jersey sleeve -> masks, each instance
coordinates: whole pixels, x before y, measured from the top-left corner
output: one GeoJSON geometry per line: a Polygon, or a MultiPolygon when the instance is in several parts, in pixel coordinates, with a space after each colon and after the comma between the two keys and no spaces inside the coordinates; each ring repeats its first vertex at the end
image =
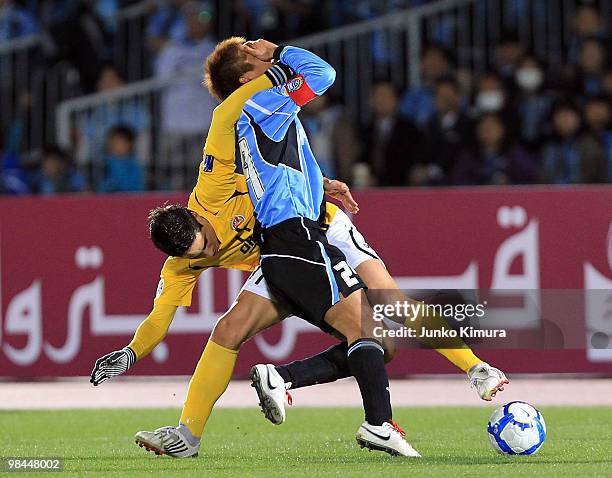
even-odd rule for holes
{"type": "Polygon", "coordinates": [[[197,281],[204,269],[189,269],[189,259],[170,257],[166,261],[162,269],[155,299],[155,304],[160,304],[178,306],[190,306],[194,289],[197,281]]]}
{"type": "MultiPolygon", "coordinates": [[[[280,78],[282,75],[273,76],[267,73],[241,86],[213,110],[212,120],[205,146],[203,158],[198,175],[198,180],[190,199],[190,206],[198,204],[215,215],[225,203],[236,191],[235,152],[235,137],[234,126],[238,119],[245,104],[251,96],[259,92],[277,86],[276,77],[280,78]]],[[[280,69],[274,67],[275,71],[280,69]]]]}
{"type": "Polygon", "coordinates": [[[138,361],[147,355],[163,340],[167,333],[169,327],[174,318],[177,308],[176,306],[160,304],[156,303],[152,311],[144,321],[139,325],[129,346],[136,355],[138,361]]]}
{"type": "Polygon", "coordinates": [[[313,53],[297,47],[289,46],[281,46],[276,49],[274,53],[274,58],[278,61],[289,66],[297,74],[286,84],[286,89],[289,96],[298,106],[302,106],[318,96],[322,95],[335,81],[336,73],[333,67],[313,53]]]}
{"type": "Polygon", "coordinates": [[[270,88],[275,86],[269,75],[265,74],[243,85],[235,91],[226,99],[221,104],[217,106],[213,112],[212,120],[205,146],[205,154],[212,156],[217,162],[234,164],[235,140],[234,126],[240,116],[242,109],[247,101],[256,93],[270,88]]]}

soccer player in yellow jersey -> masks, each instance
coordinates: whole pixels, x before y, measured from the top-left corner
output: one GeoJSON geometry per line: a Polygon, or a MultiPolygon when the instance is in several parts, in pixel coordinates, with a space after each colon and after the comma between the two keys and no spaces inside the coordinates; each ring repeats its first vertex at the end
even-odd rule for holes
{"type": "MultiPolygon", "coordinates": [[[[234,172],[234,124],[244,104],[254,93],[286,81],[286,74],[279,65],[260,65],[240,48],[240,38],[223,41],[208,61],[208,71],[216,60],[231,65],[238,57],[253,67],[242,69],[241,86],[228,93],[215,111],[200,166],[198,181],[189,199],[188,207],[168,206],[154,210],[150,215],[151,235],[154,244],[170,256],[164,265],[153,310],[138,328],[132,341],[125,348],[98,359],[90,380],[96,385],[126,371],[138,360],[146,356],[165,336],[178,306],[190,306],[192,291],[199,276],[205,268],[220,267],[254,270],[259,263],[259,250],[252,237],[255,219],[243,176],[234,172]]],[[[271,296],[259,271],[254,271],[235,302],[215,326],[191,380],[179,426],[164,427],[152,432],[138,432],[137,441],[151,450],[177,457],[192,456],[198,452],[201,435],[214,404],[228,386],[240,345],[251,336],[281,320],[287,315],[271,296]]],[[[346,343],[341,343],[313,357],[284,366],[260,365],[253,368],[253,378],[267,418],[278,424],[284,420],[285,383],[294,388],[336,380],[350,375],[346,362],[346,343]]],[[[343,250],[349,263],[360,275],[372,291],[388,290],[388,302],[408,299],[402,294],[377,255],[344,213],[328,202],[326,219],[328,241],[343,250]]],[[[507,382],[504,375],[475,356],[465,344],[459,341],[437,351],[467,373],[482,398],[488,400],[507,382]]],[[[339,199],[352,212],[359,210],[345,185],[336,181],[325,181],[326,192],[339,199]]]]}

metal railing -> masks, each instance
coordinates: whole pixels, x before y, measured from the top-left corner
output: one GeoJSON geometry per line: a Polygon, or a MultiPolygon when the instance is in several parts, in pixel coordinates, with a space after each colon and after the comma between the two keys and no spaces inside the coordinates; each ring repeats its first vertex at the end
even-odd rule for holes
{"type": "MultiPolygon", "coordinates": [[[[444,44],[454,55],[457,68],[476,75],[484,71],[492,65],[495,46],[507,30],[515,30],[525,46],[553,68],[567,59],[571,44],[574,14],[579,0],[444,0],[412,9],[394,12],[372,20],[297,39],[289,43],[315,51],[329,61],[337,70],[337,78],[331,94],[343,104],[353,118],[363,123],[369,119],[370,111],[369,104],[371,87],[379,79],[390,80],[401,89],[419,84],[421,73],[421,56],[424,46],[430,43],[444,44]]],[[[178,177],[194,165],[194,157],[182,157],[180,152],[172,155],[175,166],[167,167],[168,159],[160,156],[159,129],[156,124],[161,94],[172,84],[172,80],[148,80],[128,86],[120,92],[88,97],[63,103],[57,111],[58,139],[63,145],[74,148],[72,133],[83,118],[110,104],[120,105],[135,99],[148,110],[152,120],[147,132],[150,143],[148,150],[157,187],[181,185],[189,188],[189,178],[178,177]]],[[[608,24],[612,25],[612,1],[600,0],[600,9],[608,24]]],[[[201,77],[201,70],[192,73],[201,77]]]]}

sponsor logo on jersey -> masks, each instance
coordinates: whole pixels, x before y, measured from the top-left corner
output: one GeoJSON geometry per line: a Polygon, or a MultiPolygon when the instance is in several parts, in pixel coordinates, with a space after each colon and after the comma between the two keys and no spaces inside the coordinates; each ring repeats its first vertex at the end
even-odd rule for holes
{"type": "Polygon", "coordinates": [[[233,229],[237,231],[241,224],[245,221],[245,217],[242,215],[235,215],[232,219],[231,225],[233,229]]]}
{"type": "Polygon", "coordinates": [[[292,79],[287,82],[286,86],[288,93],[291,93],[296,91],[301,88],[304,83],[304,77],[300,75],[292,79]]]}
{"type": "Polygon", "coordinates": [[[212,172],[213,170],[214,157],[211,155],[205,155],[205,156],[202,163],[202,168],[203,172],[212,172]]]}

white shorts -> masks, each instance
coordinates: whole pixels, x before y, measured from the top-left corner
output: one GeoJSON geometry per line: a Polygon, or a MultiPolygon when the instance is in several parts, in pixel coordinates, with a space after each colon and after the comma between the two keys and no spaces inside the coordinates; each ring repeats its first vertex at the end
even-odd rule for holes
{"type": "MultiPolygon", "coordinates": [[[[378,255],[368,244],[361,233],[357,229],[346,214],[342,211],[338,210],[329,226],[326,236],[329,243],[339,248],[345,256],[348,264],[355,269],[366,260],[375,259],[384,264],[378,255]]],[[[244,290],[254,293],[262,297],[272,300],[272,296],[264,277],[260,267],[258,267],[249,277],[243,286],[241,292],[244,290]]]]}

